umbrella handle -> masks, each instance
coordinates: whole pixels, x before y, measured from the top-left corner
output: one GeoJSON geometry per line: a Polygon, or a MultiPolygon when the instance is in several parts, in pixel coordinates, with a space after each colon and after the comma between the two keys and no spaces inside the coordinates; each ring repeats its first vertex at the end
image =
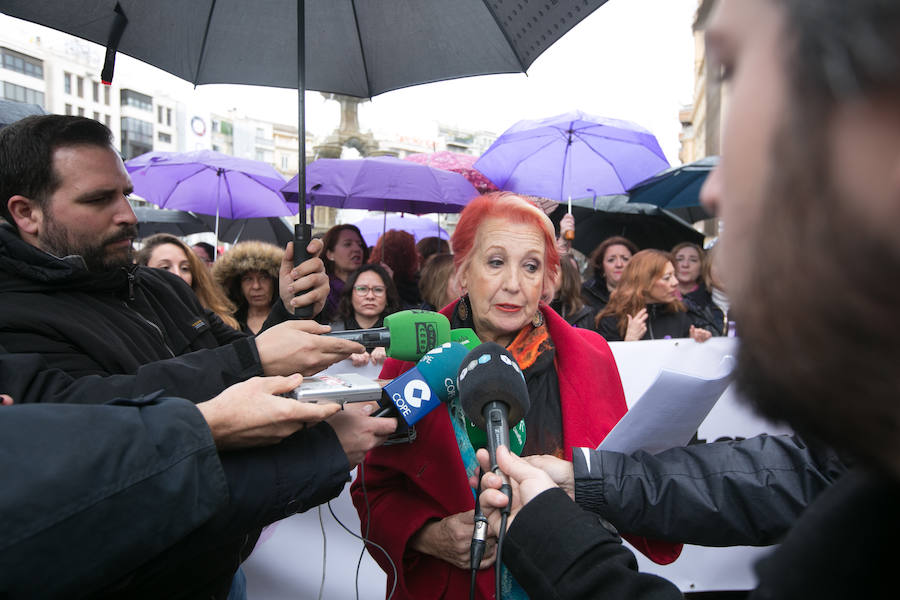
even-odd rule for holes
{"type": "MultiPolygon", "coordinates": [[[[311,225],[304,223],[295,224],[293,247],[293,260],[294,268],[311,257],[307,250],[307,247],[311,240],[311,225]]],[[[295,317],[306,319],[310,319],[313,317],[311,305],[300,307],[296,307],[294,313],[295,317]]],[[[294,295],[302,295],[310,290],[303,290],[294,295]]]]}

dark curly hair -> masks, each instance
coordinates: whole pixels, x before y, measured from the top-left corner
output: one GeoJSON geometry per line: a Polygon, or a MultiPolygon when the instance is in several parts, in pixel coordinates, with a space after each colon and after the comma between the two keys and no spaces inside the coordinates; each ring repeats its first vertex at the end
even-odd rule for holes
{"type": "Polygon", "coordinates": [[[394,283],[387,272],[381,265],[375,264],[365,264],[352,273],[343,289],[338,306],[338,317],[345,320],[355,316],[355,312],[352,303],[353,289],[359,276],[364,272],[371,271],[377,274],[382,280],[386,289],[386,304],[384,309],[380,315],[381,319],[391,314],[400,310],[401,306],[400,296],[394,283]]]}

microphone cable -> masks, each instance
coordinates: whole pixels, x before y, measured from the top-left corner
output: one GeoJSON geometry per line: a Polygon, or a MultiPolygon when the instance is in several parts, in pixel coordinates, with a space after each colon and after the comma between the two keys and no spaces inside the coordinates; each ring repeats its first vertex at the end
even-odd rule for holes
{"type": "Polygon", "coordinates": [[[500,528],[498,535],[495,564],[495,598],[502,598],[501,594],[502,588],[502,556],[503,544],[506,532],[509,512],[508,508],[503,512],[501,512],[501,519],[500,528]]]}
{"type": "Polygon", "coordinates": [[[479,499],[481,491],[481,478],[483,474],[479,466],[477,473],[477,478],[478,482],[475,499],[474,520],[474,526],[470,550],[470,569],[471,573],[470,594],[470,600],[474,600],[475,598],[478,567],[484,555],[486,543],[486,536],[488,528],[488,522],[481,509],[479,499]]]}

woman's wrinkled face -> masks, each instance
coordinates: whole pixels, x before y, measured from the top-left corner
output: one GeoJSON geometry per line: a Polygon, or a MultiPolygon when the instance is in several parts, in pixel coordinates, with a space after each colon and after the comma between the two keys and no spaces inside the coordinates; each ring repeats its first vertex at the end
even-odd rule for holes
{"type": "Polygon", "coordinates": [[[468,292],[476,332],[482,341],[494,341],[506,346],[526,324],[530,323],[537,311],[542,292],[546,270],[544,237],[542,231],[526,224],[512,224],[500,219],[488,219],[482,223],[477,233],[474,247],[468,260],[461,270],[459,279],[461,287],[468,292]]]}
{"type": "Polygon", "coordinates": [[[353,230],[342,230],[339,235],[336,243],[334,249],[326,252],[327,258],[335,263],[335,275],[350,274],[361,266],[363,258],[363,241],[353,230]]]}
{"type": "Polygon", "coordinates": [[[166,270],[181,278],[190,286],[192,285],[192,274],[188,258],[180,247],[174,244],[166,243],[157,245],[152,251],[148,263],[149,267],[166,270]]]}
{"type": "Polygon", "coordinates": [[[692,284],[697,282],[701,273],[701,258],[697,250],[691,247],[685,247],[680,249],[674,257],[676,268],[676,276],[679,283],[686,284],[692,284]]]}
{"type": "Polygon", "coordinates": [[[604,254],[602,265],[606,282],[614,287],[619,281],[626,266],[632,257],[632,253],[626,246],[619,244],[613,244],[607,248],[604,254]]]}
{"type": "Polygon", "coordinates": [[[355,313],[364,317],[377,317],[384,311],[387,303],[385,283],[375,271],[365,271],[357,277],[352,294],[351,302],[355,313]]]}
{"type": "Polygon", "coordinates": [[[663,303],[671,302],[677,299],[678,280],[675,274],[675,267],[671,262],[667,262],[664,270],[662,276],[654,282],[648,294],[650,302],[663,303]]]}
{"type": "Polygon", "coordinates": [[[273,292],[273,280],[268,274],[261,271],[249,271],[241,277],[241,289],[244,297],[251,308],[267,308],[271,305],[271,301],[273,292]]]}

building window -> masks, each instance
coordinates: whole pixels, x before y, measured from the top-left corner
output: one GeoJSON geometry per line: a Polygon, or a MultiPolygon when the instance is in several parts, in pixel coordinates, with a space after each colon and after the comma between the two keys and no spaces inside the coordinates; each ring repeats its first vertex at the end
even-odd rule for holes
{"type": "Polygon", "coordinates": [[[123,106],[132,106],[147,111],[152,112],[152,97],[147,95],[136,92],[132,90],[123,89],[120,94],[120,101],[123,106]]]}
{"type": "Polygon", "coordinates": [[[153,138],[153,123],[129,117],[121,117],[121,146],[125,159],[133,158],[152,150],[153,138]]]}
{"type": "Polygon", "coordinates": [[[171,143],[172,139],[172,137],[170,134],[162,132],[158,132],[158,139],[160,142],[167,143],[171,143]]]}
{"type": "Polygon", "coordinates": [[[287,170],[289,165],[289,160],[287,156],[283,155],[282,154],[281,161],[281,169],[283,170],[287,170]]]}
{"type": "Polygon", "coordinates": [[[157,121],[159,124],[163,124],[163,114],[164,108],[161,106],[157,106],[157,121]]]}
{"type": "Polygon", "coordinates": [[[167,126],[171,126],[172,122],[172,112],[171,108],[166,108],[166,124],[167,126]]]}
{"type": "Polygon", "coordinates": [[[66,105],[65,103],[65,114],[68,115],[72,115],[72,112],[73,108],[71,104],[67,103],[66,105]]]}
{"type": "Polygon", "coordinates": [[[98,103],[100,102],[99,93],[99,83],[95,81],[96,82],[92,82],[92,94],[93,102],[98,103]]]}
{"type": "Polygon", "coordinates": [[[221,151],[221,147],[220,146],[216,144],[212,144],[212,150],[215,152],[219,152],[221,151]]]}
{"type": "Polygon", "coordinates": [[[224,121],[220,123],[220,132],[224,135],[229,136],[233,136],[233,124],[229,122],[224,121]]]}
{"type": "Polygon", "coordinates": [[[265,155],[264,151],[260,150],[256,150],[255,155],[257,161],[265,162],[265,155]]]}
{"type": "Polygon", "coordinates": [[[262,128],[256,128],[256,135],[257,139],[265,139],[265,130],[262,128]]]}
{"type": "Polygon", "coordinates": [[[67,72],[64,72],[64,93],[71,95],[72,91],[72,81],[71,74],[67,72]]]}
{"type": "Polygon", "coordinates": [[[0,48],[0,53],[2,53],[2,64],[4,68],[28,75],[39,79],[43,79],[43,61],[15,51],[5,48],[0,48]]]}
{"type": "Polygon", "coordinates": [[[3,82],[3,95],[4,99],[17,102],[33,104],[37,104],[44,107],[44,94],[42,92],[21,86],[7,82],[3,82]]]}
{"type": "Polygon", "coordinates": [[[111,127],[111,116],[107,114],[105,115],[104,116],[104,123],[108,129],[111,127]]]}
{"type": "Polygon", "coordinates": [[[103,89],[104,91],[104,104],[108,106],[110,105],[110,88],[108,85],[104,85],[103,89]]]}
{"type": "Polygon", "coordinates": [[[85,111],[83,107],[78,107],[77,110],[78,116],[82,116],[82,118],[85,114],[85,111]]]}
{"type": "Polygon", "coordinates": [[[100,113],[94,110],[92,119],[99,122],[100,120],[100,113]]]}
{"type": "Polygon", "coordinates": [[[78,75],[77,80],[77,95],[80,99],[84,97],[84,78],[78,75]]]}

